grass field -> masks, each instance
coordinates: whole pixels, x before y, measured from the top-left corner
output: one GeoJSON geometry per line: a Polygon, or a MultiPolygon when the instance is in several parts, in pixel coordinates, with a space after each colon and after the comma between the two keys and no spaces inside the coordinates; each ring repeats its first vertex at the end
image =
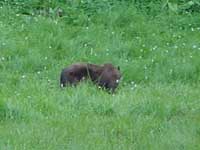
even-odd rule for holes
{"type": "Polygon", "coordinates": [[[67,17],[45,17],[41,15],[24,15],[7,5],[0,6],[0,135],[0,150],[53,150],[57,149],[84,150],[134,150],[200,150],[200,144],[200,48],[200,24],[199,20],[200,14],[177,14],[164,12],[150,15],[135,8],[135,6],[122,3],[95,13],[91,16],[82,12],[76,13],[73,9],[71,18],[67,17]],[[59,76],[62,68],[76,61],[90,62],[98,64],[109,62],[120,66],[123,75],[123,79],[115,95],[111,95],[99,89],[89,81],[84,82],[75,88],[59,89],[59,76]]]}

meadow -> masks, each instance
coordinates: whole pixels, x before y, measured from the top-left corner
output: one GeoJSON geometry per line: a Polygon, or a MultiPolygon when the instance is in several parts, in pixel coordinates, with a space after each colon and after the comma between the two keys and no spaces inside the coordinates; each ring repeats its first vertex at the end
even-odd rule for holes
{"type": "MultiPolygon", "coordinates": [[[[16,3],[12,5],[7,1],[0,3],[0,134],[0,150],[53,150],[57,149],[82,150],[167,150],[200,150],[200,144],[200,39],[200,12],[192,12],[178,13],[164,9],[162,11],[157,8],[159,4],[153,3],[148,11],[129,1],[113,1],[113,3],[106,2],[92,3],[71,2],[67,7],[62,3],[51,3],[52,7],[58,6],[65,10],[60,18],[57,14],[56,9],[48,9],[48,14],[42,9],[31,9],[36,6],[31,3],[16,3]],[[71,87],[63,89],[59,88],[59,80],[61,69],[74,62],[89,62],[99,64],[109,62],[120,66],[123,78],[114,96],[98,88],[89,81],[84,81],[75,88],[71,87]]],[[[46,8],[48,3],[44,3],[46,8]]]]}

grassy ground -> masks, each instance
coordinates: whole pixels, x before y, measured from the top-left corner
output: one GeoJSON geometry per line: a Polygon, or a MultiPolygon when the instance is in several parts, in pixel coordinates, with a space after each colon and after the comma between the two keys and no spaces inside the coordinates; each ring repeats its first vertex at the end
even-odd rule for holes
{"type": "Polygon", "coordinates": [[[110,9],[97,13],[89,18],[82,12],[70,22],[68,18],[53,18],[16,14],[15,10],[7,6],[0,7],[0,116],[0,149],[18,150],[45,149],[53,150],[58,149],[90,150],[107,149],[119,150],[126,149],[160,149],[180,149],[195,150],[200,149],[200,96],[199,92],[200,70],[200,31],[199,14],[192,14],[178,15],[162,13],[153,17],[139,11],[132,6],[123,5],[115,5],[110,9]],[[123,74],[123,79],[115,95],[110,95],[103,91],[98,89],[88,81],[80,84],[77,88],[68,88],[61,90],[59,86],[59,76],[62,68],[76,61],[83,61],[97,63],[111,62],[120,66],[123,74]]]}

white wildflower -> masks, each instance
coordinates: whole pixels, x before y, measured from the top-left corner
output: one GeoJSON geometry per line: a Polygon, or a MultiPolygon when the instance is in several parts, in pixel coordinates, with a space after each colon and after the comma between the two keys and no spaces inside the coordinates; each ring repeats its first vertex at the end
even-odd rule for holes
{"type": "Polygon", "coordinates": [[[192,46],[194,49],[198,47],[195,45],[192,46]]]}

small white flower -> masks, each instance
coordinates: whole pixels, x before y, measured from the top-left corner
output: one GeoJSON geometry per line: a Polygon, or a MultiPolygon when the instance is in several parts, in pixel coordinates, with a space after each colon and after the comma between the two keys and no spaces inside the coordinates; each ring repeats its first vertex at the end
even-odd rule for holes
{"type": "Polygon", "coordinates": [[[47,60],[49,58],[47,56],[43,59],[47,60]]]}
{"type": "Polygon", "coordinates": [[[37,74],[40,74],[42,72],[38,71],[37,74]]]}
{"type": "Polygon", "coordinates": [[[89,28],[87,25],[86,29],[88,30],[89,28]]]}
{"type": "Polygon", "coordinates": [[[117,78],[116,83],[119,83],[119,80],[117,78]]]}
{"type": "Polygon", "coordinates": [[[191,28],[192,33],[194,30],[194,28],[191,28]]]}
{"type": "Polygon", "coordinates": [[[49,50],[50,49],[53,47],[49,46],[49,50]]]}
{"type": "Polygon", "coordinates": [[[157,46],[155,46],[151,49],[156,50],[157,48],[157,46]]]}
{"type": "Polygon", "coordinates": [[[192,46],[194,49],[198,47],[195,45],[192,46]]]}
{"type": "Polygon", "coordinates": [[[179,46],[175,45],[174,48],[177,49],[178,47],[179,46]]]}
{"type": "Polygon", "coordinates": [[[26,76],[24,75],[22,75],[23,80],[26,76]]]}
{"type": "Polygon", "coordinates": [[[4,57],[1,58],[4,62],[5,58],[4,57]]]}

